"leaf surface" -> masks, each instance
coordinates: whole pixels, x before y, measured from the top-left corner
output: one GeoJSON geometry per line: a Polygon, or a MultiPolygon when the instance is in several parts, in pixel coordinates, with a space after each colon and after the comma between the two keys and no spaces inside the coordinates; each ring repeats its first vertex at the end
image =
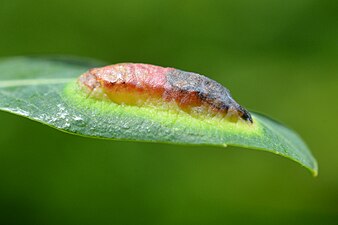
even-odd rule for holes
{"type": "Polygon", "coordinates": [[[318,170],[316,161],[306,145],[296,133],[277,122],[260,114],[252,113],[254,125],[243,123],[224,122],[213,118],[205,119],[195,118],[183,112],[176,112],[169,110],[160,110],[155,107],[143,107],[119,105],[111,102],[95,100],[87,97],[79,88],[75,79],[90,68],[104,65],[96,61],[87,60],[55,58],[14,57],[0,60],[0,110],[5,111],[29,118],[65,132],[88,137],[110,139],[185,144],[192,144],[225,146],[229,145],[267,151],[286,157],[302,165],[316,175],[318,170]]]}

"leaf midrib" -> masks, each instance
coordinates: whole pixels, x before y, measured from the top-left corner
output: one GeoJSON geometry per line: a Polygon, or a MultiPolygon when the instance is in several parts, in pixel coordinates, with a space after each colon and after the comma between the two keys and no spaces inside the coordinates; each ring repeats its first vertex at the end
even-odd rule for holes
{"type": "Polygon", "coordinates": [[[0,81],[0,88],[12,87],[25,86],[44,85],[52,84],[56,84],[67,83],[73,80],[73,78],[65,78],[61,79],[30,79],[12,80],[6,80],[0,81]]]}

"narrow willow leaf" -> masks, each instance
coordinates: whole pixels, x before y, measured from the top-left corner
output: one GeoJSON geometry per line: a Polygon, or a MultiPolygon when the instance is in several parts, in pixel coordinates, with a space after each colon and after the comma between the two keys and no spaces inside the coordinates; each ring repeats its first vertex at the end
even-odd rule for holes
{"type": "Polygon", "coordinates": [[[121,105],[109,101],[90,98],[80,88],[76,81],[78,77],[90,68],[97,66],[102,66],[102,64],[94,61],[56,58],[50,59],[19,57],[0,60],[0,109],[9,112],[29,118],[68,133],[89,137],[110,139],[185,144],[192,144],[224,146],[230,145],[267,151],[286,157],[297,162],[308,169],[315,175],[317,174],[317,163],[306,145],[296,133],[277,122],[257,113],[252,113],[253,124],[228,122],[211,117],[202,119],[194,117],[186,113],[167,109],[158,109],[158,107],[144,107],[121,105]]]}

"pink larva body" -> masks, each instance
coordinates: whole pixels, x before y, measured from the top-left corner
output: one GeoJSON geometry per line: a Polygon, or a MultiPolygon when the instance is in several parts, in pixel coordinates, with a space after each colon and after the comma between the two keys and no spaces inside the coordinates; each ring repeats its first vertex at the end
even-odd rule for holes
{"type": "Polygon", "coordinates": [[[194,73],[181,71],[176,69],[144,64],[123,63],[104,67],[91,69],[79,77],[78,83],[91,93],[96,92],[102,93],[114,102],[121,104],[142,106],[156,102],[171,103],[175,103],[183,110],[194,115],[204,113],[214,115],[220,115],[232,121],[236,121],[240,118],[252,124],[252,118],[249,112],[239,105],[231,96],[229,91],[220,84],[202,75],[194,73]]]}

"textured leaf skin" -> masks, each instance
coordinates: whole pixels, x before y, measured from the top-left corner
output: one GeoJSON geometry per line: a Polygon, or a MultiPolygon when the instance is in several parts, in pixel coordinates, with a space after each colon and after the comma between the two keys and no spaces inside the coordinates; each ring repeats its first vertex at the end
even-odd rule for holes
{"type": "Polygon", "coordinates": [[[195,118],[183,113],[178,113],[173,111],[147,107],[124,106],[105,101],[100,101],[89,98],[81,91],[76,83],[76,78],[90,68],[97,66],[102,66],[102,63],[86,60],[56,58],[52,59],[16,57],[0,60],[0,67],[1,72],[0,81],[0,110],[11,112],[45,124],[65,132],[90,137],[98,138],[184,144],[200,144],[222,146],[230,145],[268,151],[284,156],[299,163],[316,175],[318,170],[316,161],[305,144],[297,134],[279,123],[259,114],[253,113],[254,125],[243,123],[220,122],[219,120],[210,118],[201,119],[195,118]]]}

